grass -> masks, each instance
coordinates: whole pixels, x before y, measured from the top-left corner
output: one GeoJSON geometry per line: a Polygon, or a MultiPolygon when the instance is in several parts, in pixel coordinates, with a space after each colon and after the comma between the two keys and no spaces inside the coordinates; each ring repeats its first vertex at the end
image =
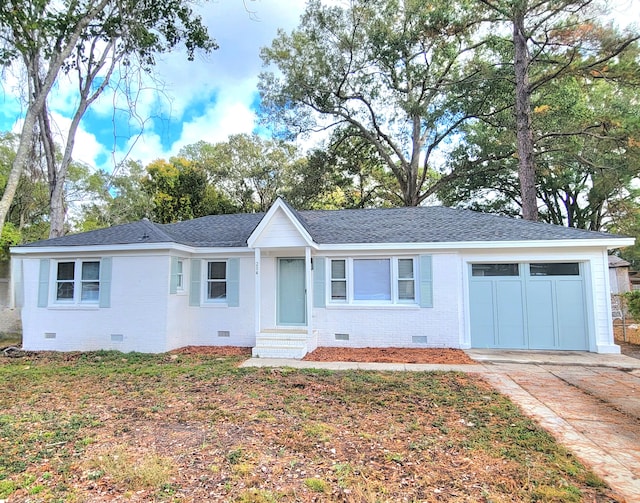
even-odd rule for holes
{"type": "Polygon", "coordinates": [[[80,354],[44,354],[18,359],[0,358],[0,380],[5,387],[0,399],[0,498],[21,501],[83,501],[133,497],[138,501],[169,501],[294,502],[320,501],[375,502],[398,501],[599,501],[610,501],[603,483],[541,429],[520,414],[512,403],[474,376],[452,373],[410,373],[302,371],[287,369],[239,369],[237,358],[196,355],[152,355],[95,352],[80,354]]]}

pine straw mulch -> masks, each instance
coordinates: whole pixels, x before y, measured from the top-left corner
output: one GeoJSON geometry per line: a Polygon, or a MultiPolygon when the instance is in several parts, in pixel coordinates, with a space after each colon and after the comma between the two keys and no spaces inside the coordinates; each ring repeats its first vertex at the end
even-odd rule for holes
{"type": "Polygon", "coordinates": [[[476,364],[466,353],[458,349],[410,348],[349,348],[321,347],[306,355],[303,359],[307,361],[337,361],[391,363],[441,364],[476,364]]]}

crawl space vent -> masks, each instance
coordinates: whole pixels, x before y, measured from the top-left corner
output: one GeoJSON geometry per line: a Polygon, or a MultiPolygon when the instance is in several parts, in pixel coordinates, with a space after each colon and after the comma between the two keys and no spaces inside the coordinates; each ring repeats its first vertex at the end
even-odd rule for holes
{"type": "Polygon", "coordinates": [[[230,331],[226,330],[220,330],[222,331],[218,331],[218,337],[230,337],[230,331]]]}
{"type": "Polygon", "coordinates": [[[49,332],[45,332],[44,334],[44,338],[47,339],[55,339],[56,337],[56,333],[49,332]]]}
{"type": "Polygon", "coordinates": [[[114,342],[122,342],[124,338],[123,334],[111,334],[111,341],[114,342]]]}
{"type": "Polygon", "coordinates": [[[412,336],[412,342],[416,344],[427,344],[427,336],[412,336]]]}
{"type": "Polygon", "coordinates": [[[350,340],[348,339],[350,338],[348,333],[335,333],[335,340],[346,341],[350,340]]]}

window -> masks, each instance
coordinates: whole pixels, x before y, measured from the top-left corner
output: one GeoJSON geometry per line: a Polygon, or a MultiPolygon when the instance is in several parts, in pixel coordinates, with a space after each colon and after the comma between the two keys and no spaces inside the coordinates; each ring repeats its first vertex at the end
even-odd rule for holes
{"type": "Polygon", "coordinates": [[[353,264],[354,292],[353,297],[355,301],[366,300],[391,300],[390,259],[354,259],[353,264]]]}
{"type": "Polygon", "coordinates": [[[501,264],[472,264],[472,276],[519,276],[519,264],[515,263],[509,263],[501,264]]]}
{"type": "Polygon", "coordinates": [[[415,300],[415,288],[414,267],[414,263],[413,259],[398,259],[398,296],[399,300],[408,301],[415,300]]]}
{"type": "Polygon", "coordinates": [[[530,276],[580,276],[579,263],[530,263],[530,276]]]}
{"type": "Polygon", "coordinates": [[[347,297],[346,263],[346,260],[331,260],[331,300],[346,301],[347,297]]]}
{"type": "Polygon", "coordinates": [[[82,262],[81,291],[81,301],[86,301],[97,302],[99,299],[99,274],[100,266],[99,262],[82,262]]]}
{"type": "Polygon", "coordinates": [[[57,262],[56,279],[55,300],[58,302],[67,302],[96,303],[99,301],[100,283],[100,261],[73,261],[57,262]]]}
{"type": "Polygon", "coordinates": [[[177,290],[182,291],[184,288],[183,284],[184,286],[183,280],[184,282],[183,267],[183,261],[179,259],[176,263],[176,286],[177,290]]]}
{"type": "Polygon", "coordinates": [[[330,264],[330,270],[329,275],[331,284],[330,301],[337,303],[416,303],[416,291],[415,262],[414,258],[392,258],[340,259],[331,259],[330,264]]]}
{"type": "Polygon", "coordinates": [[[207,300],[225,300],[227,296],[227,263],[223,261],[217,262],[208,262],[207,275],[207,300]]]}

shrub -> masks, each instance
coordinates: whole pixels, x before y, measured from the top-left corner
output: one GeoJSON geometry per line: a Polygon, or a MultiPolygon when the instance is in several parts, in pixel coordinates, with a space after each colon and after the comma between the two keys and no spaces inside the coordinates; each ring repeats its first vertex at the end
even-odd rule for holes
{"type": "Polygon", "coordinates": [[[623,294],[624,301],[631,316],[634,320],[640,320],[640,290],[633,290],[635,291],[630,291],[623,294]]]}

